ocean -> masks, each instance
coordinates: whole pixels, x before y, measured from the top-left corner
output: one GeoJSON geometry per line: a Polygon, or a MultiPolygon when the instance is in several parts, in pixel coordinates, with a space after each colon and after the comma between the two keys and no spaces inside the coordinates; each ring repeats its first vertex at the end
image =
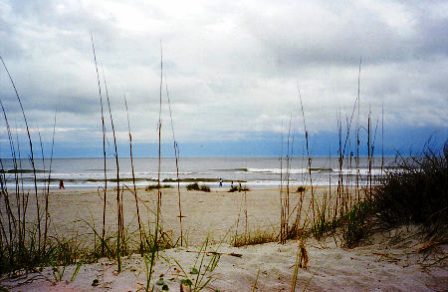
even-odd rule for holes
{"type": "MultiPolygon", "coordinates": [[[[220,177],[224,181],[223,186],[228,188],[233,180],[235,184],[239,182],[250,188],[275,187],[280,186],[281,177],[286,179],[286,170],[289,169],[289,182],[291,186],[307,185],[309,180],[307,160],[301,157],[291,159],[288,168],[285,160],[281,163],[280,158],[254,158],[250,157],[222,158],[179,158],[179,178],[182,186],[196,181],[207,185],[212,188],[218,187],[220,177]]],[[[96,188],[104,186],[103,158],[69,158],[65,159],[59,158],[52,161],[51,170],[51,188],[58,188],[60,179],[64,181],[65,188],[96,188]]],[[[314,157],[312,161],[312,179],[314,185],[333,185],[337,184],[339,173],[337,158],[331,158],[314,157]]],[[[34,177],[31,165],[28,160],[21,160],[15,172],[12,160],[2,159],[2,173],[9,189],[14,188],[17,175],[25,188],[34,188],[34,177]]],[[[136,184],[141,187],[156,184],[157,178],[158,160],[154,158],[134,158],[136,184]]],[[[164,158],[161,162],[161,171],[160,176],[163,184],[176,186],[176,164],[174,158],[164,158]]],[[[40,189],[44,186],[49,176],[50,160],[36,160],[37,183],[40,189]]],[[[122,184],[133,185],[130,158],[120,158],[120,180],[122,184]]],[[[354,184],[356,173],[354,158],[351,162],[347,160],[343,169],[344,180],[354,184]]],[[[116,187],[116,179],[115,158],[107,158],[107,178],[109,186],[116,187]]],[[[361,158],[359,170],[361,183],[365,184],[369,172],[367,158],[361,158]]],[[[383,174],[380,159],[375,159],[371,173],[376,179],[383,174]]],[[[394,158],[386,158],[385,165],[388,169],[394,168],[394,158]]]]}

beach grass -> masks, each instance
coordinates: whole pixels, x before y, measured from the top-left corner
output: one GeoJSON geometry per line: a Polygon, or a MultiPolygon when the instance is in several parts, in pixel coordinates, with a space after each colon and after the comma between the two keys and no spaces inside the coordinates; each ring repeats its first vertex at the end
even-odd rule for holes
{"type": "Polygon", "coordinates": [[[232,245],[235,247],[254,245],[272,242],[277,242],[278,240],[278,233],[274,231],[270,230],[272,231],[261,229],[257,229],[246,233],[236,235],[231,241],[232,245]]]}
{"type": "MultiPolygon", "coordinates": [[[[14,90],[17,101],[20,106],[23,121],[26,127],[26,132],[29,152],[27,153],[31,167],[31,172],[33,175],[33,189],[35,201],[36,215],[35,220],[30,220],[29,216],[27,212],[29,206],[30,190],[23,189],[22,169],[22,156],[17,129],[15,140],[9,122],[7,110],[1,102],[3,116],[5,121],[8,138],[10,154],[13,162],[14,186],[13,190],[9,189],[7,184],[8,178],[5,171],[0,174],[0,199],[5,203],[0,206],[0,274],[9,273],[22,268],[28,269],[34,266],[47,262],[48,258],[48,247],[47,232],[49,227],[48,218],[48,197],[46,193],[47,187],[45,186],[43,190],[45,201],[41,202],[38,196],[37,173],[34,145],[26,113],[20,95],[12,77],[1,55],[0,60],[14,90]],[[44,209],[41,210],[41,203],[44,203],[44,209]]],[[[43,154],[42,139],[38,131],[41,150],[43,154]]],[[[5,169],[2,159],[0,157],[0,165],[3,170],[5,169]]],[[[43,172],[45,176],[46,171],[44,166],[43,172]]]]}
{"type": "Polygon", "coordinates": [[[372,228],[383,229],[388,229],[405,225],[415,225],[420,227],[425,237],[442,242],[448,240],[448,199],[448,179],[448,142],[439,148],[434,148],[427,144],[420,154],[410,157],[398,156],[398,168],[390,170],[381,178],[378,185],[374,187],[369,186],[365,189],[367,195],[365,200],[355,205],[343,219],[344,237],[346,245],[350,247],[355,246],[362,240],[368,237],[372,232],[372,228]]]}
{"type": "Polygon", "coordinates": [[[409,224],[416,224],[421,226],[429,236],[439,237],[440,236],[447,238],[448,232],[448,140],[439,148],[432,146],[429,141],[420,154],[409,157],[398,156],[398,163],[399,171],[389,171],[380,181],[380,185],[374,189],[373,196],[376,209],[379,213],[379,218],[383,224],[390,227],[409,224]]]}

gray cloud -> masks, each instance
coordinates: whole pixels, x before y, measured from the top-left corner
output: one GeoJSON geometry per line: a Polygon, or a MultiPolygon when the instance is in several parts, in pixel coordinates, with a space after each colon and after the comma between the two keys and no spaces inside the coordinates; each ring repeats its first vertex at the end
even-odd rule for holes
{"type": "MultiPolygon", "coordinates": [[[[246,135],[284,130],[292,114],[298,124],[297,81],[301,89],[309,127],[314,132],[335,130],[338,112],[349,115],[357,90],[357,74],[359,58],[363,58],[361,94],[364,120],[370,107],[378,118],[383,103],[386,110],[386,122],[393,126],[420,125],[446,126],[448,59],[448,5],[443,1],[433,1],[430,5],[415,1],[238,1],[196,1],[187,3],[173,0],[155,4],[142,1],[63,1],[14,1],[0,0],[0,50],[17,84],[32,123],[47,132],[51,132],[54,111],[58,107],[61,139],[86,140],[93,143],[100,128],[99,105],[89,32],[94,34],[98,57],[105,69],[119,136],[126,140],[126,118],[122,97],[127,94],[135,140],[140,141],[154,141],[158,113],[160,58],[160,40],[163,40],[165,75],[170,91],[178,138],[187,142],[214,139],[240,139],[246,135]]],[[[15,119],[20,119],[16,102],[5,74],[0,72],[0,97],[15,119]]],[[[165,126],[169,119],[165,103],[163,117],[165,126]]]]}

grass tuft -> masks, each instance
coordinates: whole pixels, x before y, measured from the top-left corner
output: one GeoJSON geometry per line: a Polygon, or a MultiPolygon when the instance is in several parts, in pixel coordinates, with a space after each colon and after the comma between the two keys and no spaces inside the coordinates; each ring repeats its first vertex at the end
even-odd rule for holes
{"type": "Polygon", "coordinates": [[[343,238],[347,247],[352,248],[358,245],[361,240],[368,237],[371,233],[372,229],[372,218],[375,212],[375,206],[374,202],[370,200],[366,200],[355,205],[347,214],[342,220],[345,224],[345,226],[343,234],[343,238]]]}
{"type": "Polygon", "coordinates": [[[407,158],[399,157],[398,168],[387,172],[385,176],[381,179],[379,185],[372,190],[372,197],[355,205],[343,219],[344,227],[344,238],[346,246],[351,247],[356,246],[361,240],[369,235],[375,222],[378,228],[392,228],[404,225],[416,225],[421,227],[427,237],[440,240],[448,240],[448,140],[441,149],[435,150],[428,146],[424,148],[421,155],[407,158]]]}
{"type": "Polygon", "coordinates": [[[228,192],[246,192],[251,190],[245,186],[232,186],[229,190],[228,192]]]}
{"type": "Polygon", "coordinates": [[[264,244],[265,243],[274,242],[278,241],[278,234],[272,231],[267,231],[259,229],[258,229],[254,231],[246,235],[247,234],[236,235],[232,240],[232,244],[234,247],[238,247],[250,245],[264,244]]]}

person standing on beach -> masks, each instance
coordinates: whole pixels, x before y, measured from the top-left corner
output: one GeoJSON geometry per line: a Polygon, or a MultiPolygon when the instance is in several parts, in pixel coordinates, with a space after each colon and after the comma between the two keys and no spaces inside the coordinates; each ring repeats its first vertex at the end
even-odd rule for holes
{"type": "Polygon", "coordinates": [[[223,184],[223,180],[221,177],[219,180],[219,187],[221,188],[223,184]]]}
{"type": "Polygon", "coordinates": [[[59,183],[59,189],[65,189],[64,183],[63,180],[60,180],[59,183]]]}

